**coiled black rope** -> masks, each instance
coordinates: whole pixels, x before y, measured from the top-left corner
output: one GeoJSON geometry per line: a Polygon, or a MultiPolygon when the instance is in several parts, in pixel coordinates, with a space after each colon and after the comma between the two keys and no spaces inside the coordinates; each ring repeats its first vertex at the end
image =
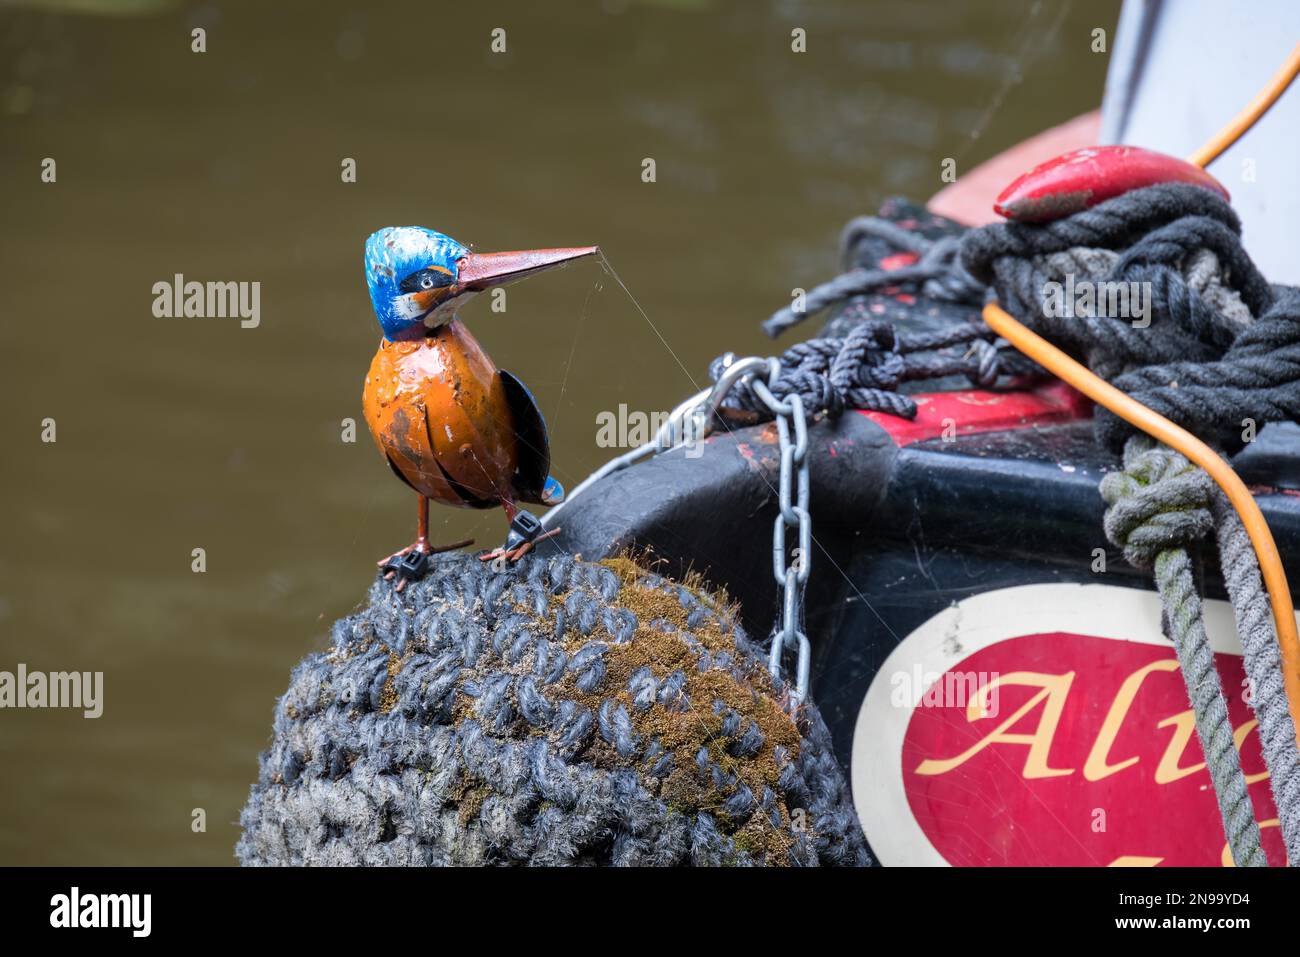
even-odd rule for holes
{"type": "Polygon", "coordinates": [[[806,318],[846,299],[885,287],[916,282],[927,297],[941,301],[979,305],[986,287],[965,272],[959,261],[960,236],[944,236],[933,240],[880,217],[860,216],[849,222],[841,233],[840,243],[843,274],[807,292],[798,310],[793,305],[779,310],[761,325],[765,333],[774,338],[806,318]],[[884,241],[897,250],[919,256],[915,263],[890,269],[862,265],[871,258],[866,248],[871,240],[884,241]]]}
{"type": "MultiPolygon", "coordinates": [[[[1046,225],[1002,223],[971,229],[962,236],[931,239],[882,219],[862,216],[848,224],[840,240],[847,272],[807,292],[801,309],[782,308],[762,326],[773,336],[837,302],[890,286],[909,286],[935,300],[980,308],[990,295],[1021,322],[1086,362],[1093,371],[1167,418],[1229,451],[1239,448],[1246,426],[1300,418],[1300,289],[1269,285],[1240,244],[1241,223],[1227,201],[1211,191],[1185,184],[1164,184],[1133,191],[1046,225]],[[1149,326],[1072,307],[1059,313],[1045,307],[1045,289],[1068,271],[1089,282],[1138,283],[1150,290],[1149,326]],[[869,268],[862,247],[873,239],[918,256],[917,262],[893,269],[869,268]],[[1216,297],[1189,279],[1196,256],[1211,263],[1216,297]],[[1224,290],[1240,305],[1240,315],[1223,305],[1224,290]]],[[[950,332],[920,334],[896,330],[855,303],[840,318],[861,321],[844,337],[811,339],[785,351],[775,396],[799,392],[810,415],[860,408],[914,417],[916,404],[897,390],[905,383],[961,373],[978,387],[993,388],[1003,379],[1042,372],[977,321],[954,325],[950,332]],[[923,355],[967,343],[965,353],[923,355]]],[[[1117,451],[1133,429],[1104,408],[1097,411],[1098,440],[1117,451]]],[[[726,405],[761,413],[763,405],[743,385],[734,390],[726,405]]],[[[709,369],[715,380],[723,364],[718,358],[709,369]]]]}
{"type": "MultiPolygon", "coordinates": [[[[1042,373],[1036,363],[1006,347],[995,346],[996,335],[981,322],[962,323],[935,333],[900,333],[893,324],[870,317],[860,302],[846,310],[843,317],[852,321],[857,313],[863,319],[843,337],[816,338],[793,345],[781,357],[782,372],[772,391],[779,399],[798,392],[809,415],[819,411],[835,417],[847,408],[885,412],[911,419],[917,414],[916,402],[898,389],[904,383],[964,374],[977,387],[993,388],[1003,376],[1016,377],[1042,373]],[[966,345],[965,353],[946,353],[937,350],[966,345]]],[[[763,414],[766,408],[747,382],[740,382],[730,393],[726,406],[763,414]]],[[[710,374],[716,382],[724,366],[725,357],[719,357],[710,365],[710,374]]]]}
{"type": "MultiPolygon", "coordinates": [[[[1240,244],[1240,221],[1223,197],[1204,189],[1184,184],[1166,184],[1130,192],[1056,222],[1040,225],[996,224],[969,231],[962,241],[961,264],[975,278],[990,285],[1003,307],[1030,328],[1082,358],[1097,373],[1160,414],[1224,449],[1240,448],[1243,424],[1300,419],[1300,293],[1294,288],[1269,285],[1240,244]],[[1117,318],[1078,314],[1056,315],[1042,307],[1044,284],[1053,278],[1043,270],[1044,257],[1081,247],[1122,251],[1107,275],[1084,277],[1100,281],[1149,283],[1153,321],[1145,329],[1117,318]],[[1190,256],[1208,250],[1218,259],[1224,284],[1238,295],[1255,321],[1236,322],[1189,284],[1185,272],[1190,256]]],[[[1105,409],[1097,409],[1098,438],[1111,449],[1118,449],[1133,429],[1105,409]]]]}

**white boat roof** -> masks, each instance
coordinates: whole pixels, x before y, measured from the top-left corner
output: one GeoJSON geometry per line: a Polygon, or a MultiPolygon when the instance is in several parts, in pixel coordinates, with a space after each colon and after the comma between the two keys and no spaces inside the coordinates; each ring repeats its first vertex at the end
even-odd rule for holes
{"type": "MultiPolygon", "coordinates": [[[[1300,39],[1300,3],[1295,0],[1262,0],[1227,5],[1220,0],[1125,0],[1116,34],[1103,105],[1102,142],[1143,146],[1179,156],[1188,156],[1242,109],[1272,77],[1300,39]]],[[[1234,206],[1243,220],[1245,247],[1270,281],[1300,285],[1300,84],[1298,80],[1249,132],[1208,168],[1230,192],[1234,206]]]]}

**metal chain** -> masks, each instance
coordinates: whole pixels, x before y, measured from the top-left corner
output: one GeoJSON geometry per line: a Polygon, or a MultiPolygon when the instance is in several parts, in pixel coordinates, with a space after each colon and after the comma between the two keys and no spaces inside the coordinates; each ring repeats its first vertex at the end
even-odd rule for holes
{"type": "Polygon", "coordinates": [[[791,700],[796,707],[807,699],[812,648],[803,627],[805,590],[810,571],[811,539],[806,420],[803,400],[797,392],[780,401],[771,392],[781,374],[782,367],[778,358],[737,358],[727,353],[715,384],[685,400],[674,409],[653,440],[608,462],[573,489],[565,501],[542,517],[543,526],[553,524],[558,513],[592,484],[647,457],[702,441],[713,431],[716,413],[733,387],[745,381],[776,419],[780,451],[779,510],[773,530],[773,574],[781,595],[782,614],[773,631],[768,660],[769,672],[775,680],[781,678],[783,651],[796,652],[795,689],[791,700]],[[798,528],[798,542],[791,562],[787,563],[787,529],[798,528]]]}
{"type": "Polygon", "coordinates": [[[782,595],[782,617],[778,628],[774,628],[769,653],[769,671],[773,678],[780,678],[782,651],[789,650],[797,653],[795,704],[801,704],[807,696],[810,668],[811,646],[803,627],[803,600],[810,569],[811,527],[806,423],[802,397],[796,392],[790,393],[783,403],[770,392],[780,375],[781,366],[778,360],[771,358],[767,384],[756,378],[751,384],[754,392],[776,418],[780,451],[779,512],[774,522],[773,543],[773,574],[782,595]],[[788,528],[798,528],[798,542],[791,564],[786,561],[786,534],[788,528]],[[795,438],[791,443],[791,427],[795,438]]]}

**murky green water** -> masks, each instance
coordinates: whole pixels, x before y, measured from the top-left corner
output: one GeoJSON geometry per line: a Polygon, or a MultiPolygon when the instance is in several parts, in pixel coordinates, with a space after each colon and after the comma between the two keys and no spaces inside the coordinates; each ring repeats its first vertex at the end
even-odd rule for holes
{"type": "MultiPolygon", "coordinates": [[[[483,249],[599,243],[653,324],[593,261],[510,288],[505,315],[477,301],[464,316],[497,361],[532,385],[552,428],[555,474],[570,487],[612,453],[595,446],[598,411],[668,409],[704,378],[708,359],[725,350],[770,351],[756,324],[790,295],[833,272],[838,228],[888,194],[931,195],[945,156],[963,168],[1099,102],[1106,59],[1089,52],[1090,29],[1114,26],[1117,3],[925,2],[476,4],[229,3],[194,6],[69,0],[0,11],[0,332],[3,462],[0,491],[0,669],[103,671],[104,715],[95,721],[67,711],[0,711],[0,863],[231,863],[238,815],[289,671],[365,593],[376,558],[412,539],[415,503],[378,458],[360,419],[360,384],[379,335],[362,281],[361,242],[381,224],[427,224],[483,249]],[[174,277],[261,283],[261,325],[245,330],[236,319],[154,318],[152,285],[174,277]],[[341,421],[352,416],[361,430],[354,444],[341,441],[341,421]],[[506,29],[506,54],[488,52],[492,28],[506,29]],[[207,29],[207,53],[190,52],[192,27],[207,29]],[[807,53],[790,52],[792,28],[807,30],[807,53]],[[357,183],[341,183],[342,159],[356,160],[357,183]],[[114,17],[63,11],[101,8],[139,11],[114,17]],[[56,160],[57,182],[41,183],[43,158],[56,160]],[[206,550],[206,573],[191,571],[193,548],[206,550]],[[655,159],[657,182],[642,182],[644,158],[655,159]],[[193,809],[206,809],[206,832],[192,831],[193,809]],[[57,442],[41,442],[44,419],[54,419],[57,442]]],[[[495,542],[505,531],[500,514],[434,509],[435,536],[495,542]]]]}

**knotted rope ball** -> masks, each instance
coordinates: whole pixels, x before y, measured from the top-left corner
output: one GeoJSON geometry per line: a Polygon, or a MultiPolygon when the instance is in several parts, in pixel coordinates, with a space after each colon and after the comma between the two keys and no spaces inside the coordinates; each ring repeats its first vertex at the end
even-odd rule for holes
{"type": "Polygon", "coordinates": [[[1135,436],[1126,443],[1123,453],[1123,470],[1107,473],[1101,481],[1100,491],[1108,506],[1104,519],[1104,529],[1108,539],[1123,550],[1126,560],[1135,568],[1150,571],[1163,551],[1190,547],[1214,529],[1214,521],[1211,510],[1216,490],[1212,478],[1179,453],[1144,436],[1135,436]]]}
{"type": "Polygon", "coordinates": [[[495,569],[467,555],[438,556],[428,576],[399,593],[382,580],[372,586],[367,607],[334,624],[332,648],[301,661],[275,711],[274,737],[240,820],[244,831],[235,853],[244,864],[481,865],[485,864],[750,865],[868,864],[865,843],[825,725],[814,708],[804,705],[793,718],[782,706],[785,691],[767,675],[763,656],[736,624],[734,611],[703,589],[672,583],[623,558],[597,563],[529,555],[515,565],[495,569]]]}

